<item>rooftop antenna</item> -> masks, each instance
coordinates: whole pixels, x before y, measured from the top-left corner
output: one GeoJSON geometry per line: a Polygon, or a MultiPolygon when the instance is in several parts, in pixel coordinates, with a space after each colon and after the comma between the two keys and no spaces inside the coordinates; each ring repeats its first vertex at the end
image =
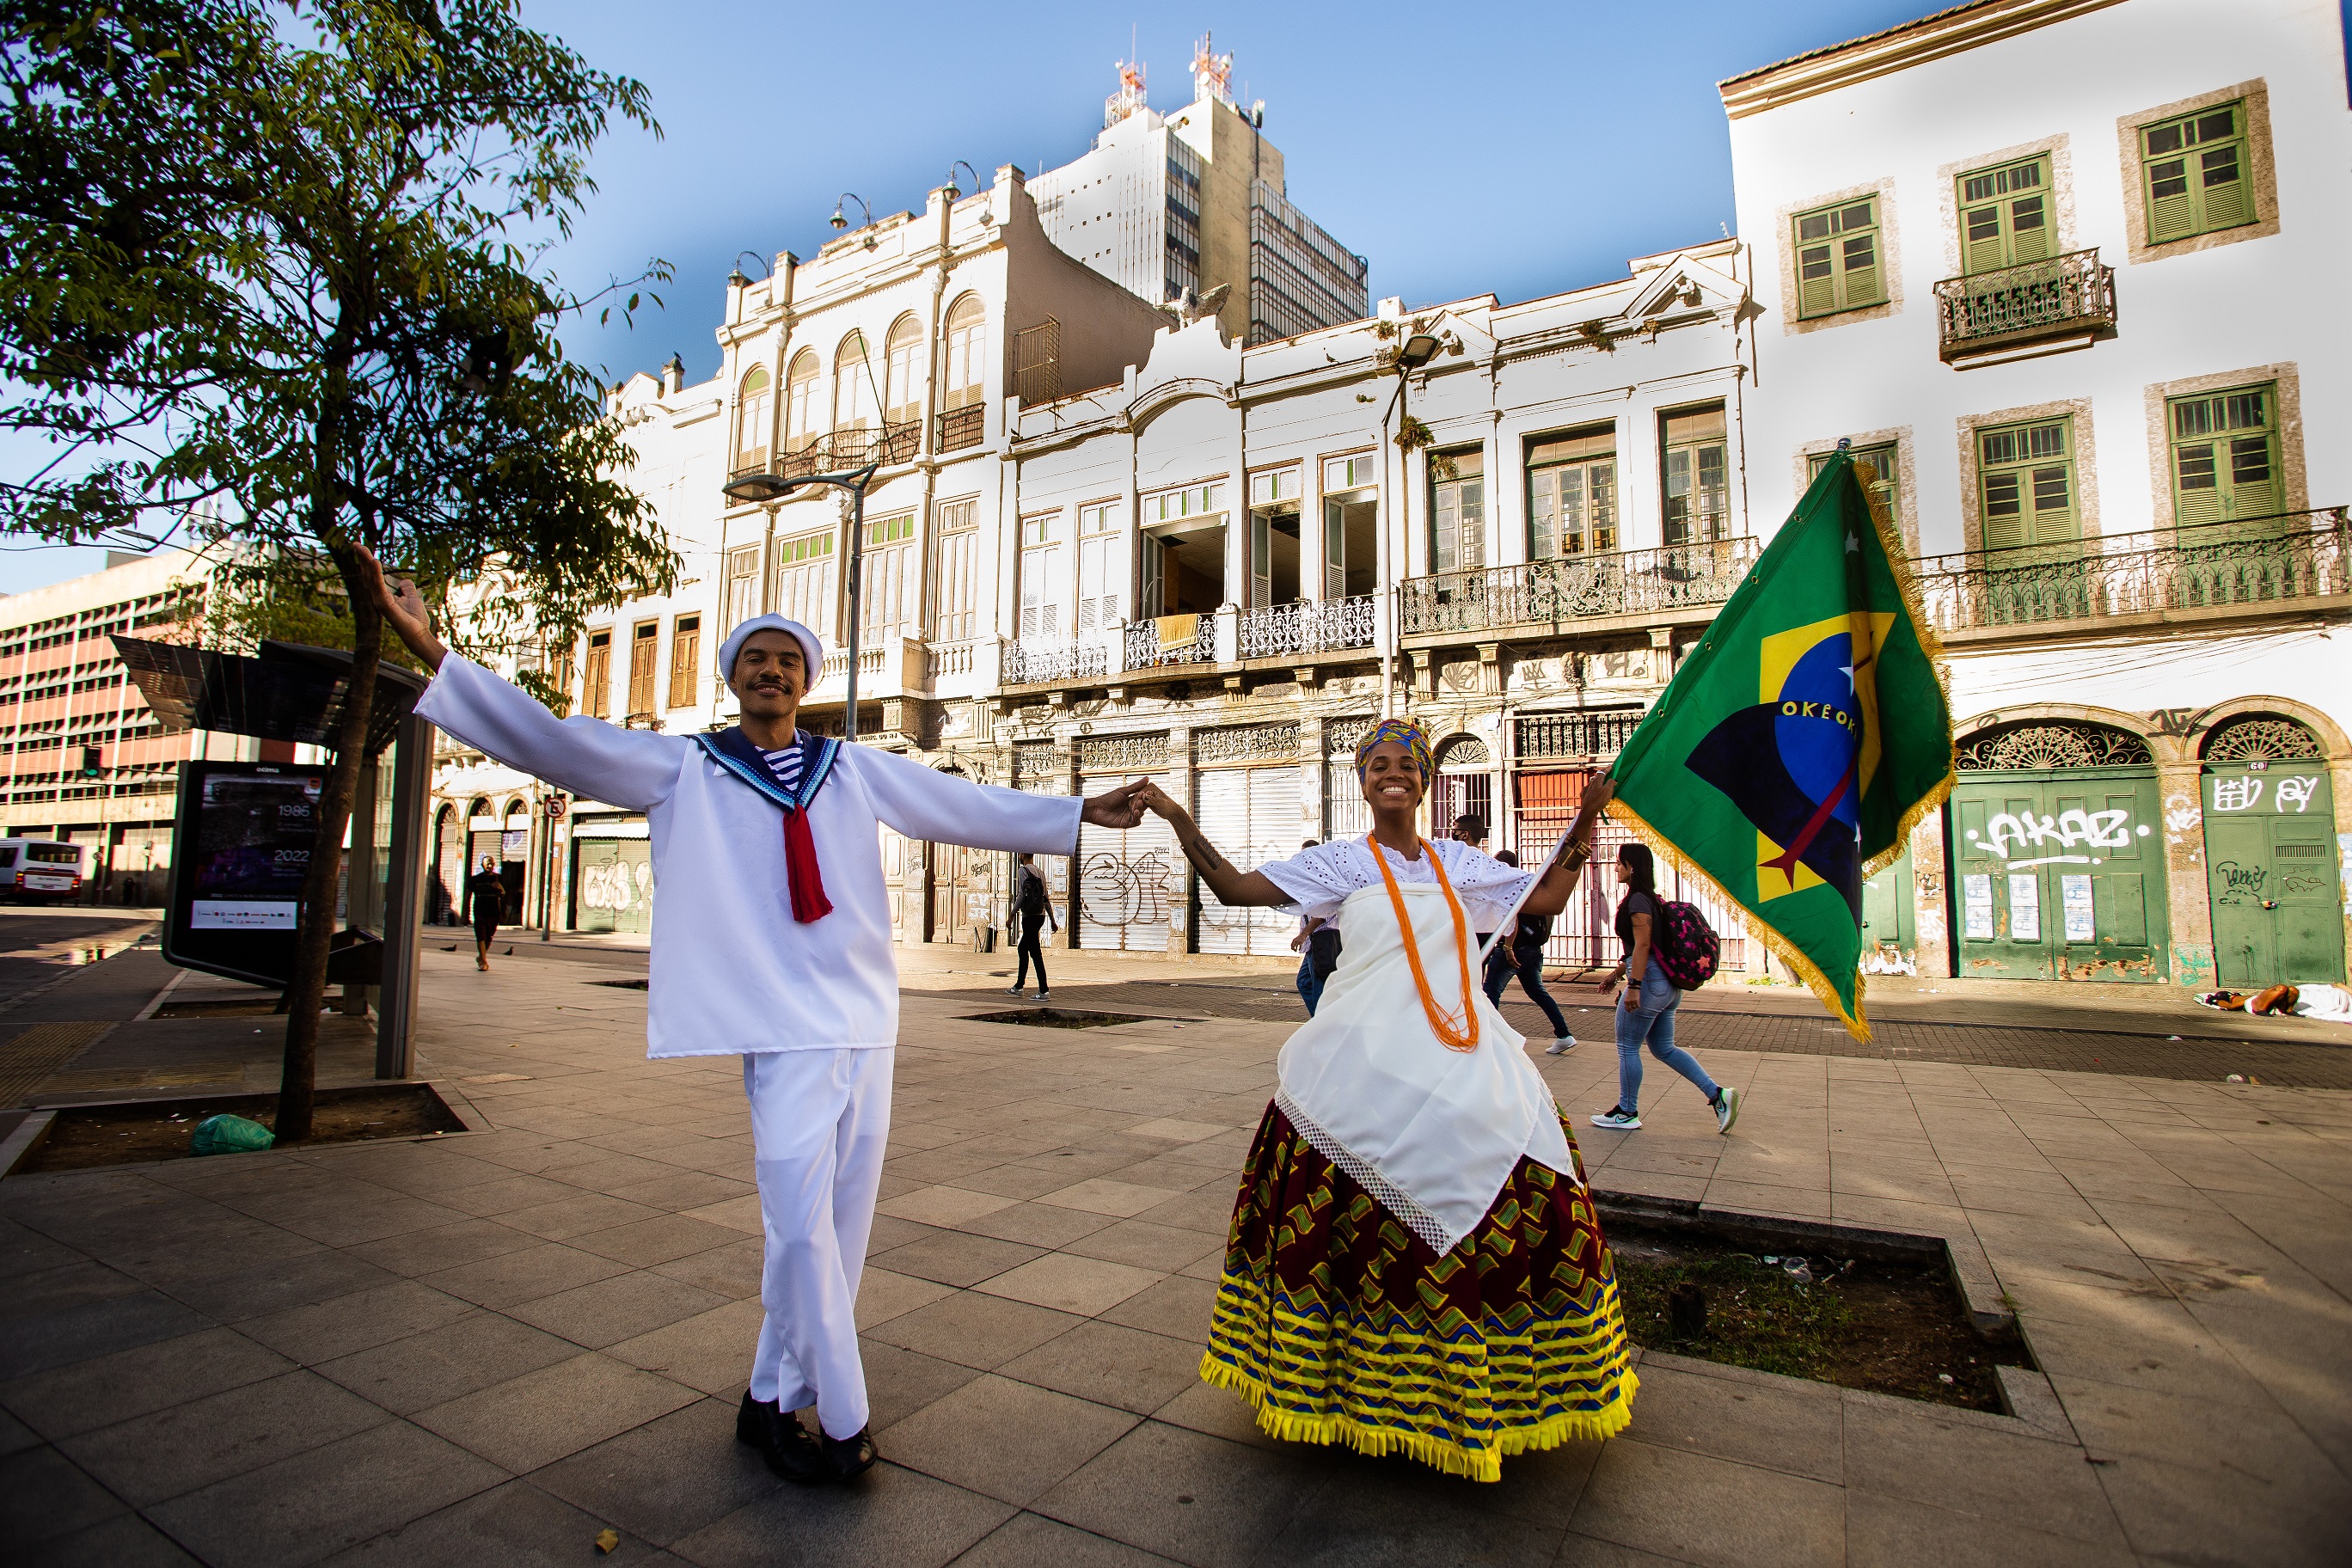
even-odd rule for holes
{"type": "Polygon", "coordinates": [[[1213,50],[1213,33],[1205,32],[1197,44],[1192,64],[1197,100],[1213,99],[1231,106],[1234,102],[1230,80],[1234,56],[1229,52],[1220,56],[1213,50]]]}
{"type": "Polygon", "coordinates": [[[1114,63],[1119,80],[1119,89],[1106,100],[1103,125],[1107,130],[1148,107],[1145,65],[1137,58],[1136,27],[1131,24],[1129,58],[1114,63]]]}

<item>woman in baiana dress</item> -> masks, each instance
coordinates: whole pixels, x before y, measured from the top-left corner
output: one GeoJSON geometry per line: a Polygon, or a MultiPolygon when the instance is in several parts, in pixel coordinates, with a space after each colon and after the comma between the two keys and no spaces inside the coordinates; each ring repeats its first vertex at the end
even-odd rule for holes
{"type": "MultiPolygon", "coordinates": [[[[1423,838],[1416,823],[1432,773],[1426,739],[1413,723],[1390,719],[1365,738],[1356,763],[1374,826],[1369,837],[1319,845],[1244,874],[1211,847],[1185,810],[1155,788],[1146,796],[1221,902],[1283,908],[1339,926],[1342,953],[1312,1020],[1292,1036],[1278,1057],[1278,1086],[1244,1166],[1202,1377],[1242,1394],[1273,1436],[1405,1454],[1446,1472],[1495,1481],[1504,1457],[1622,1430],[1635,1389],[1614,1275],[1569,1129],[1523,1045],[1478,986],[1472,931],[1499,926],[1529,876],[1458,841],[1423,838]]],[[[1536,914],[1558,913],[1577,883],[1607,784],[1590,792],[1569,850],[1543,872],[1524,907],[1536,914]]]]}

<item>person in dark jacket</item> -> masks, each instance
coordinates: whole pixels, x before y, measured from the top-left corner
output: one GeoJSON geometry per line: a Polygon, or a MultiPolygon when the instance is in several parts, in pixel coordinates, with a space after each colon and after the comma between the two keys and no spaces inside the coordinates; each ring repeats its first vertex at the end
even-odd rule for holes
{"type": "MultiPolygon", "coordinates": [[[[1542,973],[1544,949],[1551,935],[1552,917],[1521,913],[1509,941],[1496,945],[1486,967],[1486,988],[1489,1000],[1499,1007],[1503,991],[1515,973],[1525,994],[1542,1009],[1554,1035],[1546,1054],[1560,1055],[1578,1045],[1557,1004],[1545,988],[1542,973]]],[[[1517,854],[1502,849],[1494,858],[1516,868],[1519,863],[1517,854]]]]}
{"type": "Polygon", "coordinates": [[[478,968],[488,971],[488,954],[499,925],[504,921],[507,891],[496,858],[484,856],[479,869],[467,879],[466,895],[477,943],[478,968]]]}
{"type": "Polygon", "coordinates": [[[1041,943],[1041,926],[1058,930],[1058,921],[1054,919],[1047,889],[1030,853],[1020,854],[1016,867],[1013,921],[1018,921],[1019,971],[1014,986],[1009,988],[1009,994],[1020,996],[1031,964],[1034,960],[1038,984],[1036,1000],[1042,1003],[1051,1000],[1041,943]]]}

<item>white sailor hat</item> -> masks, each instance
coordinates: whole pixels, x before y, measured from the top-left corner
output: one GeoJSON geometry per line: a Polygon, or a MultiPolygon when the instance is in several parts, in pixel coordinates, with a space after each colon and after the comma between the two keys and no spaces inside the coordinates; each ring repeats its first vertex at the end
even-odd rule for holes
{"type": "Polygon", "coordinates": [[[789,634],[801,644],[807,664],[807,678],[812,687],[822,671],[823,646],[817,635],[803,624],[779,615],[767,614],[745,621],[734,628],[720,647],[718,668],[723,680],[731,681],[736,658],[752,633],[763,630],[775,630],[789,634]]]}

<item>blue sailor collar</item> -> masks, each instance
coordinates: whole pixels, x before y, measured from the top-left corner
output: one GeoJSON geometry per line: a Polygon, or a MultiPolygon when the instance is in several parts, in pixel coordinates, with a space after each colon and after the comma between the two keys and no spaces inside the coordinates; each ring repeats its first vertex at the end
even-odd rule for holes
{"type": "Polygon", "coordinates": [[[761,751],[736,725],[718,733],[699,732],[692,737],[710,759],[788,812],[805,809],[830,775],[843,742],[838,737],[819,738],[802,730],[795,742],[804,754],[799,789],[787,791],[771,770],[761,751]]]}

